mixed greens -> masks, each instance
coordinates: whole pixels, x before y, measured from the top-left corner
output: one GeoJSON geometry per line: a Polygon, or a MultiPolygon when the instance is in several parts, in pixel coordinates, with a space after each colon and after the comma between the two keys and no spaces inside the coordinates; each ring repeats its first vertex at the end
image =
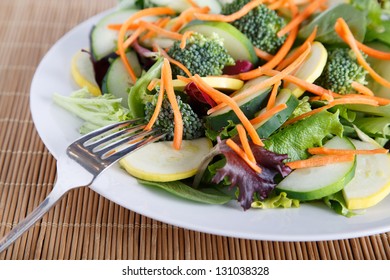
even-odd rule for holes
{"type": "MultiPolygon", "coordinates": [[[[144,185],[158,187],[184,198],[199,202],[221,204],[236,199],[243,209],[258,208],[299,207],[300,202],[321,201],[341,215],[349,217],[355,215],[354,210],[367,208],[380,202],[390,191],[390,159],[387,148],[390,136],[390,43],[390,1],[354,0],[337,1],[315,0],[285,1],[281,0],[177,1],[173,4],[162,0],[122,0],[117,10],[100,20],[91,30],[90,45],[83,55],[93,72],[94,81],[75,79],[82,88],[67,96],[54,94],[53,98],[56,103],[85,120],[81,133],[124,119],[142,118],[151,126],[166,132],[164,151],[158,152],[145,146],[142,156],[135,152],[121,161],[121,166],[144,185]],[[360,175],[366,185],[354,183],[360,175]],[[362,162],[370,163],[366,170],[362,162]]],[[[76,66],[72,73],[74,77],[81,77],[76,66]]]]}

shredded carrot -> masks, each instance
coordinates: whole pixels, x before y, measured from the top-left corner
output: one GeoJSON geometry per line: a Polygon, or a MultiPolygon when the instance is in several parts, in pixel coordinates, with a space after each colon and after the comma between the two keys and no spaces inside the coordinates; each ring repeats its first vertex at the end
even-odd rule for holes
{"type": "MultiPolygon", "coordinates": [[[[287,75],[289,74],[297,68],[303,63],[305,58],[309,55],[311,49],[311,45],[307,44],[306,46],[306,50],[292,63],[281,72],[279,73],[284,73],[287,75]]],[[[255,78],[264,74],[264,71],[269,70],[273,70],[265,65],[263,66],[258,68],[244,73],[239,74],[239,78],[243,80],[250,80],[255,78]]],[[[271,63],[271,61],[267,63],[269,65],[267,66],[271,66],[275,63],[272,62],[272,65],[268,63],[271,63]]]]}
{"type": "MultiPolygon", "coordinates": [[[[142,34],[145,30],[146,29],[142,26],[141,26],[133,32],[123,43],[123,48],[126,49],[131,46],[134,42],[135,41],[136,41],[140,34],[142,34]]],[[[119,48],[118,51],[119,53],[119,48]]]]}
{"type": "MultiPolygon", "coordinates": [[[[155,109],[152,116],[149,121],[144,130],[149,130],[151,129],[158,118],[158,116],[160,112],[163,100],[165,90],[164,79],[165,78],[162,78],[160,84],[160,88],[158,98],[156,104],[155,109]]],[[[166,73],[165,72],[160,75],[166,75],[166,73]]],[[[154,81],[159,81],[159,79],[155,79],[154,81]]]]}
{"type": "Polygon", "coordinates": [[[176,79],[177,77],[177,79],[182,81],[186,83],[189,83],[193,81],[190,79],[190,78],[179,75],[177,75],[176,79]]]}
{"type": "Polygon", "coordinates": [[[390,88],[390,82],[385,79],[375,72],[375,70],[371,68],[371,67],[366,61],[360,51],[356,43],[356,41],[352,33],[347,24],[343,18],[339,18],[336,23],[335,28],[335,29],[337,33],[350,47],[353,51],[359,63],[363,68],[367,70],[371,77],[376,81],[382,85],[390,88]]]}
{"type": "Polygon", "coordinates": [[[308,37],[303,44],[292,53],[291,56],[289,56],[284,59],[279,63],[275,69],[277,70],[281,70],[285,68],[285,67],[293,62],[306,48],[306,44],[312,44],[316,36],[317,30],[318,29],[317,26],[313,29],[313,31],[308,37]]]}
{"type": "Polygon", "coordinates": [[[167,96],[172,108],[174,115],[174,132],[173,147],[178,150],[181,148],[182,141],[183,135],[183,122],[182,115],[179,108],[173,86],[172,79],[172,73],[170,64],[168,59],[164,58],[164,61],[162,70],[163,72],[162,77],[167,96]]]}
{"type": "Polygon", "coordinates": [[[274,56],[256,47],[254,47],[255,52],[257,56],[258,57],[263,60],[267,61],[271,60],[274,56]]]}
{"type": "Polygon", "coordinates": [[[143,21],[140,24],[146,28],[153,31],[157,32],[160,35],[177,40],[181,40],[183,36],[184,35],[178,34],[180,33],[170,31],[160,27],[157,25],[149,22],[143,21]]]}
{"type": "Polygon", "coordinates": [[[352,155],[361,154],[386,154],[390,151],[387,149],[381,148],[377,149],[367,150],[353,150],[339,149],[335,149],[324,147],[312,147],[314,148],[309,148],[308,151],[310,154],[317,155],[319,154],[324,155],[337,155],[354,154],[352,155]]]}
{"type": "Polygon", "coordinates": [[[252,140],[254,144],[261,146],[264,145],[253,126],[245,115],[241,110],[238,105],[232,98],[217,90],[208,85],[200,76],[196,74],[192,78],[199,88],[211,97],[214,101],[218,103],[223,102],[227,104],[234,112],[245,128],[252,140]]]}
{"type": "Polygon", "coordinates": [[[262,169],[255,163],[254,163],[248,159],[247,155],[233,140],[229,139],[227,139],[226,142],[227,146],[228,146],[248,164],[252,169],[254,171],[257,173],[261,173],[262,171],[262,169]]]}
{"type": "Polygon", "coordinates": [[[186,0],[192,7],[198,8],[200,7],[196,4],[198,3],[196,3],[192,0],[186,0]]]}
{"type": "Polygon", "coordinates": [[[358,92],[364,95],[373,96],[374,96],[374,92],[373,94],[372,90],[365,86],[355,81],[354,80],[351,84],[352,87],[358,92]]]}
{"type": "Polygon", "coordinates": [[[239,137],[245,153],[250,161],[254,163],[256,163],[256,160],[250,147],[246,133],[245,129],[244,128],[241,124],[238,124],[236,127],[238,134],[239,137]]]}
{"type": "Polygon", "coordinates": [[[300,160],[289,162],[285,164],[292,169],[306,168],[313,167],[318,167],[330,164],[346,162],[353,161],[356,157],[352,154],[349,154],[345,155],[331,155],[317,156],[309,158],[304,160],[300,160]]]}
{"type": "MultiPolygon", "coordinates": [[[[306,90],[321,97],[325,97],[325,100],[331,100],[334,98],[332,97],[333,93],[329,90],[314,84],[308,82],[304,80],[300,79],[295,76],[291,75],[288,75],[283,78],[285,81],[293,83],[306,90]]],[[[274,70],[264,70],[264,75],[276,75],[281,72],[274,70]]]]}
{"type": "Polygon", "coordinates": [[[186,42],[189,37],[191,37],[194,32],[195,31],[186,31],[183,35],[181,40],[180,47],[182,49],[184,49],[186,46],[186,42]]]}
{"type": "Polygon", "coordinates": [[[125,67],[131,78],[131,79],[135,84],[137,78],[127,58],[126,53],[126,49],[123,43],[125,39],[128,28],[137,20],[145,16],[160,15],[164,14],[173,15],[176,13],[173,9],[165,7],[156,7],[154,8],[150,8],[141,10],[134,14],[125,21],[122,25],[118,33],[118,37],[117,42],[118,52],[125,67]]]}
{"type": "MultiPolygon", "coordinates": [[[[165,18],[161,18],[154,23],[157,26],[161,28],[164,28],[166,25],[171,19],[170,17],[163,17],[165,18]]],[[[140,38],[141,41],[144,41],[151,38],[157,34],[158,33],[154,30],[149,30],[145,35],[140,38]]]]}
{"type": "Polygon", "coordinates": [[[281,81],[279,81],[274,84],[274,85],[269,98],[267,104],[266,109],[267,111],[271,109],[275,106],[275,102],[279,87],[281,85],[281,81]]]}
{"type": "Polygon", "coordinates": [[[386,52],[378,50],[372,48],[367,46],[355,39],[355,41],[359,49],[365,53],[369,56],[380,59],[385,60],[390,60],[390,52],[386,52]]]}
{"type": "Polygon", "coordinates": [[[252,125],[256,125],[264,121],[273,116],[279,112],[287,108],[287,105],[283,103],[273,107],[269,110],[268,110],[251,120],[250,121],[252,125]]]}
{"type": "Polygon", "coordinates": [[[168,59],[169,62],[175,65],[184,71],[185,74],[189,77],[193,76],[192,75],[190,71],[189,71],[187,67],[186,67],[180,62],[172,58],[163,50],[160,47],[156,46],[159,51],[163,56],[164,58],[168,59]]]}
{"type": "Polygon", "coordinates": [[[154,78],[154,80],[153,78],[147,87],[148,90],[151,91],[155,88],[158,83],[161,83],[161,79],[157,78],[154,78]]]}
{"type": "MultiPolygon", "coordinates": [[[[271,73],[275,73],[275,75],[270,75],[271,77],[259,83],[252,86],[248,87],[240,92],[240,94],[234,95],[232,97],[234,101],[238,101],[243,99],[258,91],[274,85],[276,83],[280,81],[297,68],[304,60],[310,51],[310,45],[307,50],[295,61],[287,67],[281,72],[277,71],[271,73]]],[[[243,73],[238,76],[244,80],[254,78],[256,78],[261,70],[261,68],[257,68],[259,69],[255,75],[255,77],[252,77],[253,73],[248,73],[252,71],[243,73]]],[[[226,104],[222,103],[208,110],[207,114],[210,114],[226,106],[226,104]]],[[[219,103],[221,102],[216,102],[219,103]]]]}
{"type": "Polygon", "coordinates": [[[332,93],[333,96],[337,98],[359,98],[359,99],[363,98],[367,99],[372,100],[378,103],[378,105],[388,105],[390,104],[390,100],[386,98],[377,97],[377,96],[364,95],[356,94],[351,94],[341,95],[336,93],[332,93]]]}
{"type": "Polygon", "coordinates": [[[271,10],[276,10],[281,8],[285,5],[288,0],[280,0],[278,1],[274,1],[270,3],[267,7],[271,10]]]}
{"type": "Polygon", "coordinates": [[[201,14],[205,14],[209,12],[210,10],[210,8],[206,6],[207,7],[200,7],[202,8],[196,7],[191,7],[187,9],[180,13],[180,15],[176,18],[173,20],[175,21],[171,28],[171,31],[177,31],[181,29],[185,24],[194,19],[195,16],[193,15],[196,13],[201,14]]]}
{"type": "Polygon", "coordinates": [[[317,108],[305,113],[298,116],[294,118],[290,119],[284,123],[284,127],[291,124],[308,117],[320,112],[331,108],[337,105],[354,104],[362,104],[374,106],[378,106],[378,102],[374,100],[365,98],[364,99],[362,95],[362,98],[351,98],[343,97],[345,98],[336,99],[328,104],[324,106],[317,108]]]}
{"type": "Polygon", "coordinates": [[[196,19],[207,21],[215,21],[228,22],[232,22],[244,16],[249,13],[249,12],[263,3],[263,0],[252,0],[245,5],[238,11],[234,13],[229,15],[215,14],[205,14],[195,13],[194,15],[196,19]]]}
{"type": "Polygon", "coordinates": [[[304,10],[295,17],[285,26],[277,33],[278,37],[282,37],[283,36],[295,28],[298,28],[300,24],[317,10],[326,0],[313,0],[304,10]]]}
{"type": "MultiPolygon", "coordinates": [[[[113,30],[119,31],[121,29],[122,25],[123,24],[111,24],[107,25],[107,28],[113,30]]],[[[128,26],[127,30],[134,30],[138,28],[139,28],[139,24],[137,23],[135,23],[128,26]]]]}

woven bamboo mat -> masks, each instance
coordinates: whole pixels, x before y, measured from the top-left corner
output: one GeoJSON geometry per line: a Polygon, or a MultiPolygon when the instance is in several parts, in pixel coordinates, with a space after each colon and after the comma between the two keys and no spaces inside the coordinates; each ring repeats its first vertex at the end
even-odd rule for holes
{"type": "MultiPolygon", "coordinates": [[[[390,259],[390,233],[386,233],[362,238],[321,242],[279,242],[259,241],[231,238],[201,233],[179,228],[150,219],[121,207],[88,189],[73,190],[38,223],[5,252],[0,255],[0,259],[201,259],[364,259],[390,259]]],[[[52,189],[56,174],[55,161],[41,141],[34,127],[29,110],[29,89],[34,72],[42,57],[55,42],[70,29],[89,17],[116,5],[116,0],[0,0],[0,201],[0,236],[4,235],[22,218],[36,207],[52,189]]]]}

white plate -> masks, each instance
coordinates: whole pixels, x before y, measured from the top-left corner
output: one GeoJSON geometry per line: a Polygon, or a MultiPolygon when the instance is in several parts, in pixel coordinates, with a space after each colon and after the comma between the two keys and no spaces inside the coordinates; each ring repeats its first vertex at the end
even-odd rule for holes
{"type": "MultiPolygon", "coordinates": [[[[370,209],[363,215],[347,218],[336,214],[321,204],[306,204],[297,209],[249,210],[244,212],[235,201],[223,206],[208,205],[186,201],[156,189],[139,185],[136,181],[116,165],[105,173],[95,182],[91,188],[98,193],[120,205],[138,213],[169,224],[201,232],[233,237],[263,240],[284,241],[307,241],[341,239],[358,237],[390,231],[390,197],[378,205],[370,209]]],[[[79,136],[78,131],[81,121],[67,112],[52,103],[52,93],[57,92],[64,95],[68,95],[77,88],[70,75],[70,61],[75,52],[82,48],[88,47],[88,36],[91,28],[104,14],[100,14],[89,19],[69,32],[53,46],[43,59],[36,71],[31,88],[31,111],[38,133],[49,150],[55,157],[79,136]]]]}

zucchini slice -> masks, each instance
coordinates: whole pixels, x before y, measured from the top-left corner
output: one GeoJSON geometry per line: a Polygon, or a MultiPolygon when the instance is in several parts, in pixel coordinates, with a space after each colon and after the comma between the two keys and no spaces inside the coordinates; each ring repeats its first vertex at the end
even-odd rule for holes
{"type": "Polygon", "coordinates": [[[191,177],[195,175],[203,159],[210,151],[212,147],[211,141],[207,138],[201,138],[193,140],[183,140],[181,149],[179,150],[174,149],[172,145],[172,141],[157,142],[149,144],[130,154],[119,161],[120,165],[131,175],[140,179],[151,181],[160,182],[175,181],[191,177]]]}

